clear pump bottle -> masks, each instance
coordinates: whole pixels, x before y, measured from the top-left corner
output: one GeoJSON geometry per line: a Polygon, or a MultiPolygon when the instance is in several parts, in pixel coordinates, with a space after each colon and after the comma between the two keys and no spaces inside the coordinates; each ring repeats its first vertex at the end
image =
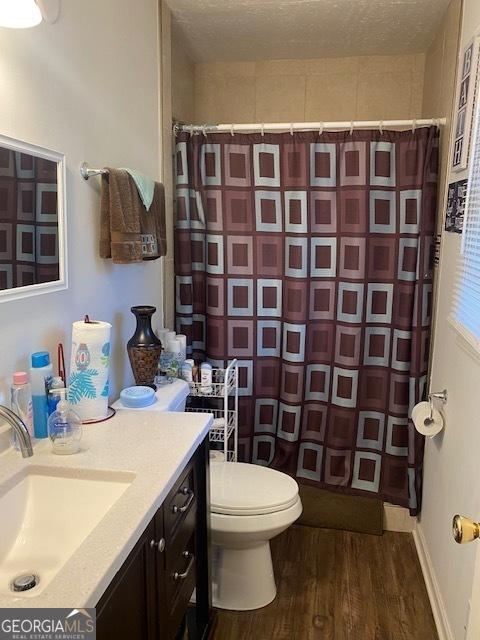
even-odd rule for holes
{"type": "Polygon", "coordinates": [[[77,414],[72,410],[68,401],[68,389],[65,388],[52,390],[54,394],[61,396],[56,409],[50,416],[48,420],[48,430],[52,445],[53,454],[66,455],[77,453],[80,449],[80,444],[82,436],[82,425],[81,420],[77,414]]]}

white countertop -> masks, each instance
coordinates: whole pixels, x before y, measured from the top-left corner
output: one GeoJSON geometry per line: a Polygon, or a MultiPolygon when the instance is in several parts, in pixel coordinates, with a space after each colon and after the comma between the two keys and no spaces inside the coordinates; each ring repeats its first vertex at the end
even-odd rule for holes
{"type": "Polygon", "coordinates": [[[20,452],[12,450],[0,456],[0,484],[28,465],[75,470],[99,470],[126,471],[135,474],[134,480],[46,587],[38,596],[0,596],[0,607],[50,607],[83,608],[95,606],[101,596],[162,503],[188,461],[208,432],[212,418],[210,414],[194,413],[165,413],[121,410],[110,420],[99,424],[84,426],[84,439],[81,453],[67,456],[53,455],[49,441],[41,441],[34,447],[34,457],[22,460],[20,452]]]}

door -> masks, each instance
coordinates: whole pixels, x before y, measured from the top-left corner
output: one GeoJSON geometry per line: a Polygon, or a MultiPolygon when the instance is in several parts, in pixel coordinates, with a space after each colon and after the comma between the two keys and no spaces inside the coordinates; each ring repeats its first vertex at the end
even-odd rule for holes
{"type": "Polygon", "coordinates": [[[154,524],[152,520],[120,570],[97,605],[97,638],[107,640],[154,640],[156,636],[155,624],[156,610],[155,590],[156,592],[154,524]]]}
{"type": "MultiPolygon", "coordinates": [[[[480,545],[479,543],[475,556],[475,565],[472,589],[470,600],[470,609],[469,618],[467,624],[466,640],[478,640],[480,637],[480,545]]],[[[460,544],[470,543],[480,538],[480,523],[473,521],[469,518],[457,515],[453,519],[453,535],[456,542],[460,544]]]]}
{"type": "Polygon", "coordinates": [[[473,583],[472,593],[470,603],[470,615],[467,633],[467,640],[478,640],[480,637],[480,545],[479,543],[476,553],[475,569],[473,583]]]}

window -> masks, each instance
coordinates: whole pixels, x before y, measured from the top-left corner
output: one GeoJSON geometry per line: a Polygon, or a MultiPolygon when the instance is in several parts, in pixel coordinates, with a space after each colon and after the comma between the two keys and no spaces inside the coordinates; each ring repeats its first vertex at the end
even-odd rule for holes
{"type": "Polygon", "coordinates": [[[476,349],[480,351],[480,98],[477,107],[471,153],[462,244],[454,302],[453,323],[460,332],[476,349]]]}

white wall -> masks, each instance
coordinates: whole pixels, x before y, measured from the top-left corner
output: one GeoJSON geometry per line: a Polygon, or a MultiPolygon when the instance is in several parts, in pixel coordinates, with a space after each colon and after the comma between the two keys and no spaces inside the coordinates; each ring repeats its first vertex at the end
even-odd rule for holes
{"type": "MultiPolygon", "coordinates": [[[[479,465],[480,461],[480,421],[478,403],[480,388],[480,358],[472,354],[464,342],[448,322],[453,295],[454,275],[459,254],[461,238],[455,233],[443,233],[439,287],[440,294],[437,311],[432,373],[432,389],[437,390],[448,388],[449,398],[445,408],[446,428],[442,436],[426,443],[423,507],[419,528],[425,539],[453,637],[457,640],[464,639],[468,602],[471,594],[474,565],[475,545],[460,547],[452,540],[451,523],[454,514],[461,513],[475,517],[480,517],[479,465]]],[[[480,3],[476,0],[465,0],[461,44],[462,51],[480,25],[480,3]]],[[[450,174],[450,182],[467,176],[460,174],[450,174]]]]}
{"type": "Polygon", "coordinates": [[[0,29],[0,133],[64,152],[67,160],[67,204],[69,271],[69,287],[67,291],[0,304],[0,392],[4,392],[12,371],[27,367],[29,352],[46,348],[53,354],[59,340],[69,349],[71,322],[85,315],[113,322],[113,369],[111,379],[114,393],[133,380],[124,346],[135,328],[130,306],[136,304],[152,304],[158,307],[157,321],[160,325],[162,310],[161,261],[136,265],[114,265],[98,258],[99,206],[99,177],[84,183],[79,174],[79,164],[85,160],[93,165],[132,166],[154,177],[159,177],[160,167],[159,138],[157,0],[101,0],[63,1],[59,23],[51,26],[44,24],[29,30],[0,29]]]}
{"type": "Polygon", "coordinates": [[[174,249],[173,162],[173,115],[172,111],[174,94],[172,74],[173,67],[172,54],[172,26],[171,11],[166,0],[160,0],[161,10],[161,69],[162,114],[163,178],[165,190],[166,212],[167,243],[168,247],[164,263],[164,317],[165,327],[175,330],[175,278],[174,249]]]}

